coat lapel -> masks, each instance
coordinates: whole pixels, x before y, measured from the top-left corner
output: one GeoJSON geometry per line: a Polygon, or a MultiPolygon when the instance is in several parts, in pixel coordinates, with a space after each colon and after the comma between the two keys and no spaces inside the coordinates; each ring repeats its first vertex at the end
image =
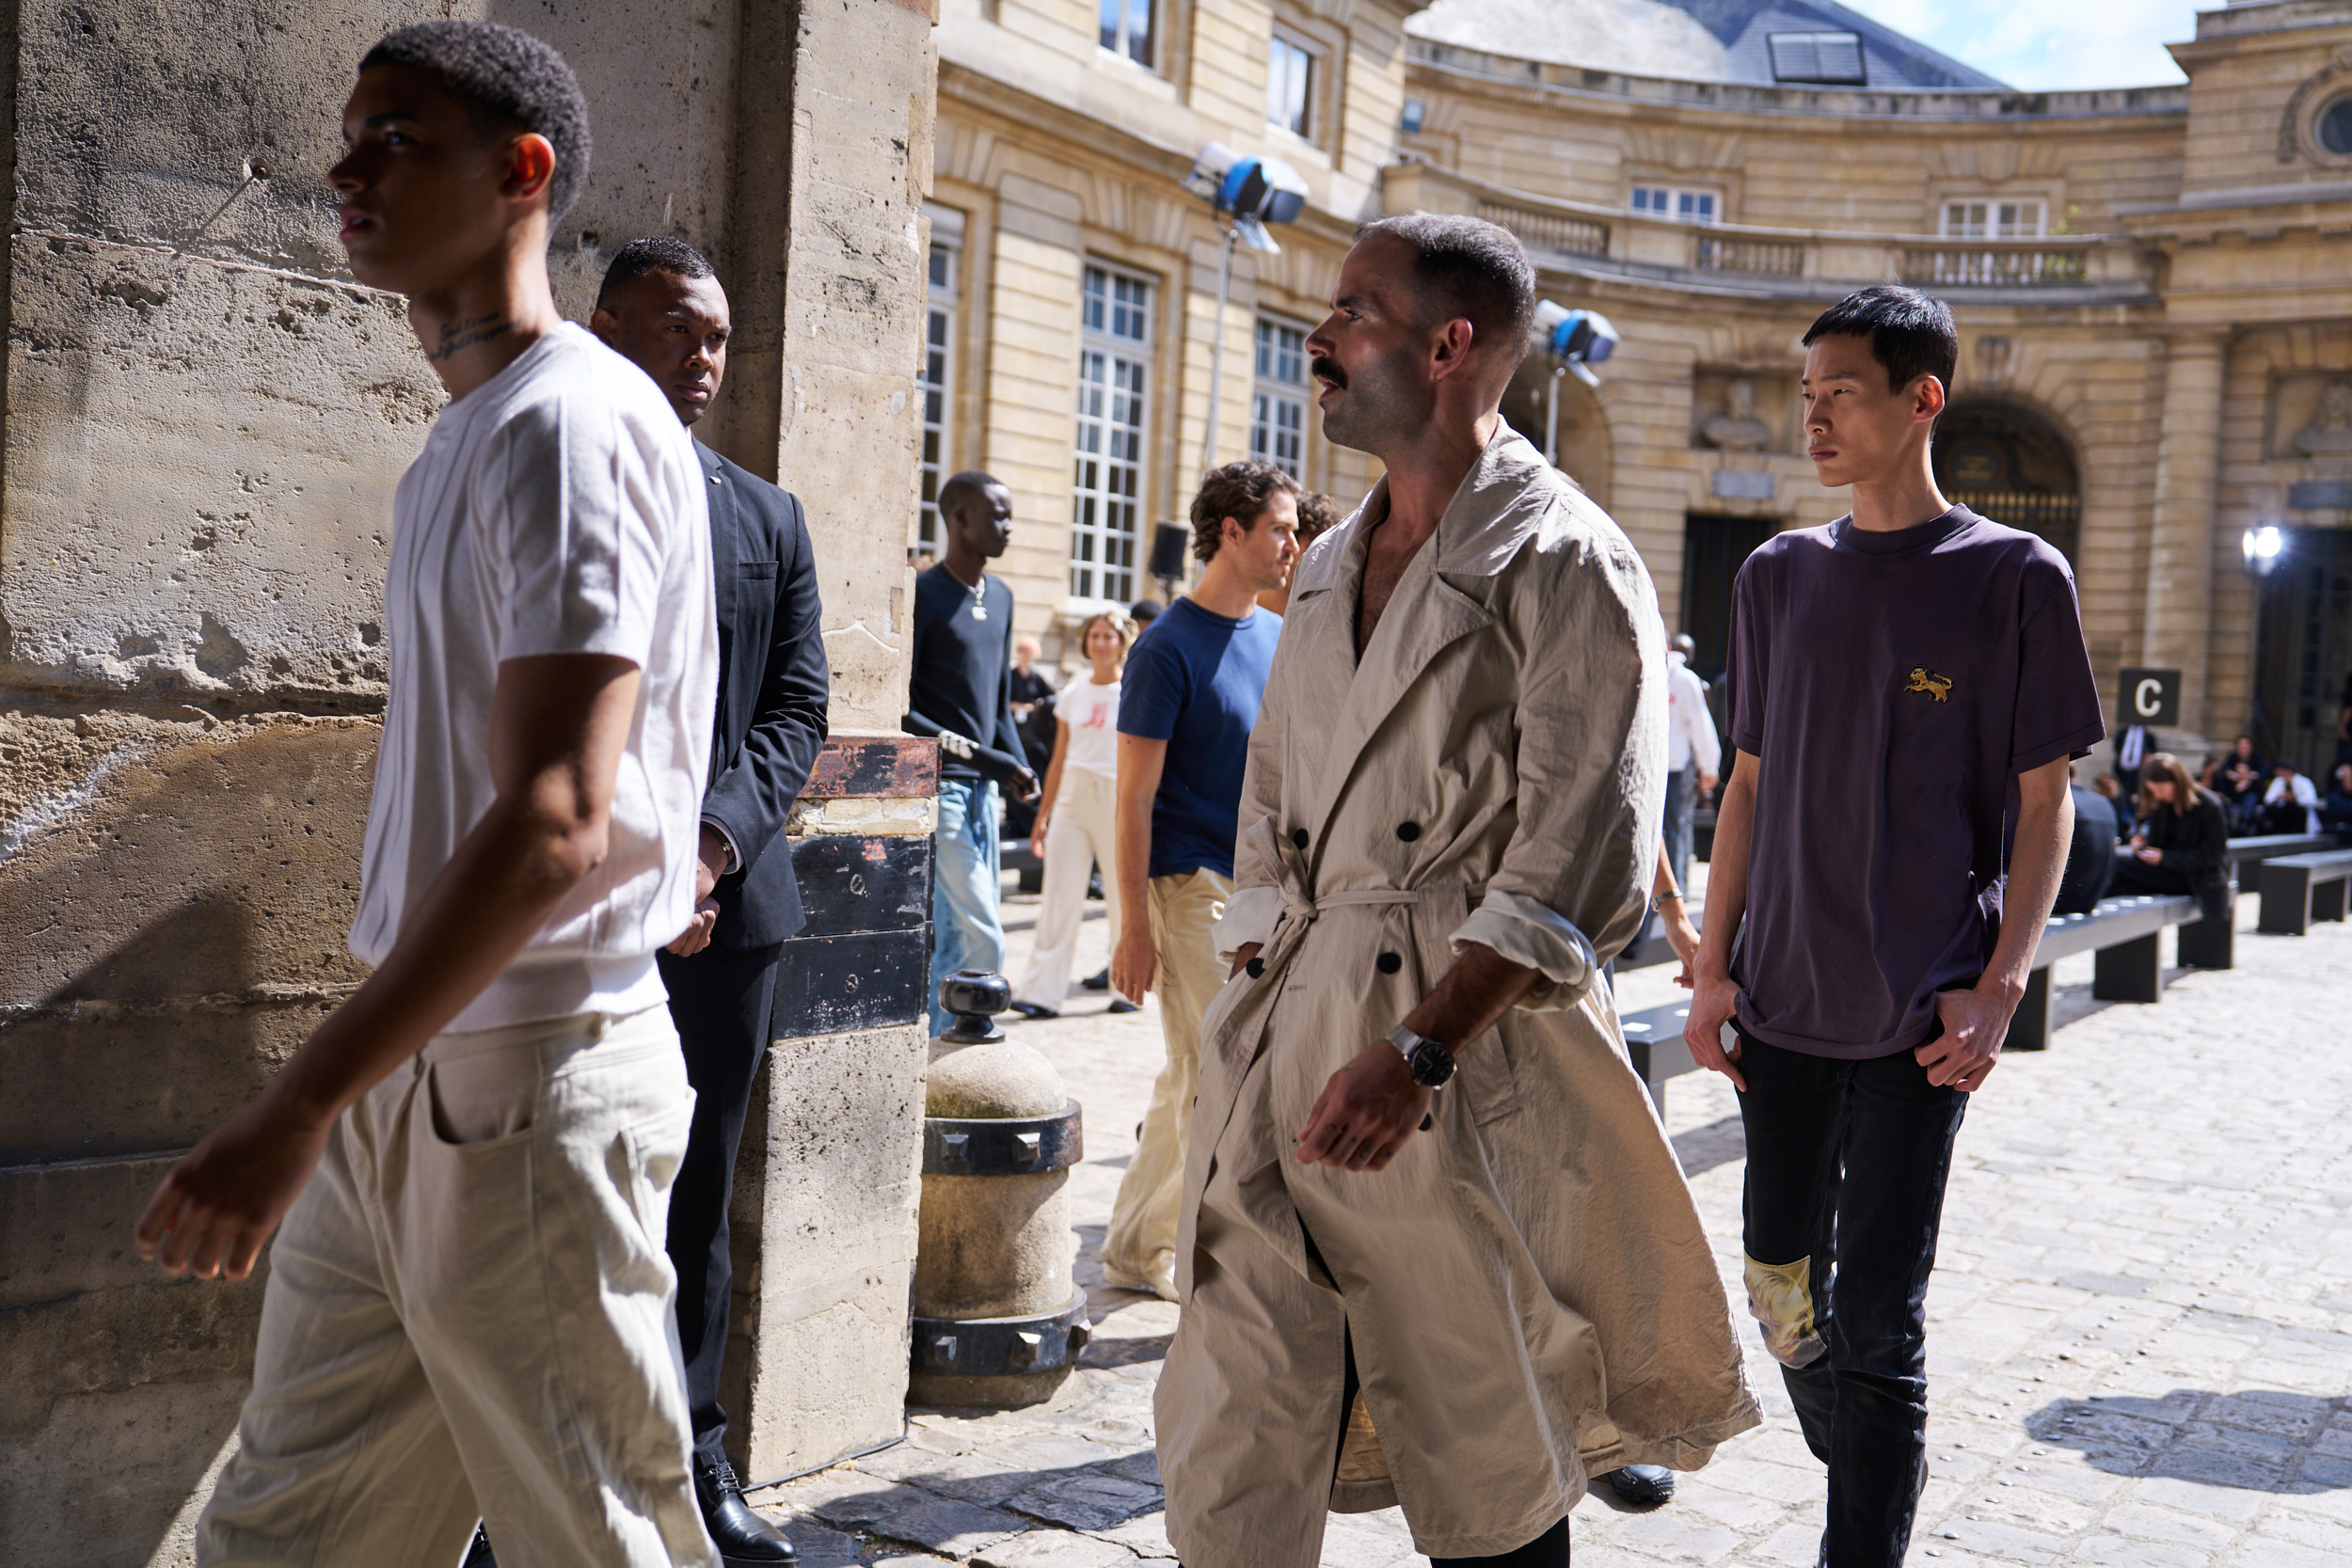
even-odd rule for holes
{"type": "Polygon", "coordinates": [[[740,621],[738,598],[741,586],[739,531],[733,483],[724,476],[721,456],[697,440],[694,447],[701,466],[708,514],[715,594],[715,614],[720,635],[722,660],[714,736],[723,738],[730,734],[731,659],[736,653],[734,633],[740,621]]]}
{"type": "Polygon", "coordinates": [[[1528,466],[1543,467],[1531,446],[1504,424],[1501,426],[1452,500],[1435,533],[1410,563],[1360,660],[1354,658],[1354,627],[1368,547],[1366,523],[1385,515],[1388,487],[1384,477],[1348,525],[1347,534],[1316,562],[1327,569],[1301,589],[1328,585],[1312,607],[1312,650],[1321,689],[1344,691],[1327,744],[1318,745],[1311,821],[1327,822],[1366,747],[1434,660],[1453,643],[1491,625],[1492,615],[1458,583],[1497,576],[1534,532],[1550,501],[1544,487],[1528,483],[1528,466]]]}

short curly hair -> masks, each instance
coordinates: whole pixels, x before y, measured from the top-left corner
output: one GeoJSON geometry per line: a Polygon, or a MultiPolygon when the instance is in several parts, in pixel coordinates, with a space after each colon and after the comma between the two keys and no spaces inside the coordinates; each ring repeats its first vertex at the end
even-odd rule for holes
{"type": "Polygon", "coordinates": [[[555,48],[521,29],[485,20],[435,20],[413,24],[386,35],[360,59],[360,73],[379,65],[411,66],[434,72],[447,92],[484,122],[535,133],[548,140],[556,156],[548,200],[549,222],[562,218],[588,180],[593,147],[587,105],[571,67],[555,48]]]}
{"type": "Polygon", "coordinates": [[[1297,541],[1302,555],[1309,545],[1343,520],[1344,515],[1334,499],[1326,493],[1302,491],[1297,499],[1298,517],[1297,541]]]}
{"type": "Polygon", "coordinates": [[[715,277],[714,269],[705,257],[680,240],[665,236],[652,236],[632,241],[616,253],[603,277],[596,304],[598,309],[612,309],[616,296],[628,286],[658,271],[690,280],[715,277]]]}
{"type": "Polygon", "coordinates": [[[1253,528],[1277,494],[1299,495],[1300,486],[1288,473],[1269,462],[1248,458],[1214,468],[1204,478],[1190,506],[1194,556],[1204,563],[1214,559],[1222,541],[1222,522],[1229,517],[1236,519],[1246,532],[1253,528]]]}

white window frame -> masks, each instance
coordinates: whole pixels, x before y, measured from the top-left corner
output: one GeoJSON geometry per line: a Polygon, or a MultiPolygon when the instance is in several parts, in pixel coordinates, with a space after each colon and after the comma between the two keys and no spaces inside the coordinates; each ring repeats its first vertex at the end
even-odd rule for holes
{"type": "Polygon", "coordinates": [[[2048,202],[2039,196],[2009,198],[1963,196],[1945,198],[1938,205],[1939,235],[1944,238],[1981,240],[2033,240],[2046,237],[2048,202]]]}
{"type": "Polygon", "coordinates": [[[1322,86],[1322,52],[1278,25],[1270,35],[1267,55],[1268,76],[1266,116],[1269,124],[1310,142],[1316,140],[1317,107],[1316,93],[1322,86]],[[1283,90],[1284,114],[1277,115],[1277,93],[1289,86],[1293,77],[1297,77],[1297,111],[1295,124],[1288,118],[1287,102],[1291,94],[1283,90]]]}
{"type": "Polygon", "coordinates": [[[920,483],[917,511],[910,550],[943,558],[946,541],[935,500],[940,486],[954,469],[951,463],[957,309],[961,281],[962,214],[948,209],[926,207],[931,221],[931,241],[927,261],[927,298],[923,344],[918,359],[915,392],[921,401],[919,446],[920,483]]]}
{"type": "Polygon", "coordinates": [[[1074,434],[1073,508],[1069,562],[1070,594],[1075,599],[1129,602],[1135,598],[1148,476],[1146,459],[1151,405],[1157,279],[1090,258],[1082,266],[1080,302],[1081,331],[1074,434]]]}
{"type": "Polygon", "coordinates": [[[1251,457],[1271,462],[1303,483],[1308,418],[1312,386],[1303,341],[1311,329],[1303,324],[1269,314],[1259,314],[1253,326],[1253,378],[1249,448],[1251,457]]]}
{"type": "Polygon", "coordinates": [[[1098,48],[1149,70],[1157,71],[1166,46],[1165,28],[1168,0],[1096,0],[1098,48]]]}
{"type": "Polygon", "coordinates": [[[1631,185],[1629,200],[1629,211],[1665,220],[1709,226],[1723,220],[1723,194],[1714,188],[1696,186],[1678,186],[1639,181],[1631,185]]]}

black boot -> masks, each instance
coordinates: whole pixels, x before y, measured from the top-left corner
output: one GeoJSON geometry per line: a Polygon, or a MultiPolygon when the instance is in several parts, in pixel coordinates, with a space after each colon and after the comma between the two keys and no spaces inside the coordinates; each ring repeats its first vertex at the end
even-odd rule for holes
{"type": "Polygon", "coordinates": [[[695,1489],[706,1525],[726,1568],[761,1568],[797,1562],[796,1551],[782,1531],[754,1510],[743,1500],[741,1485],[727,1461],[707,1462],[697,1455],[695,1462],[695,1489]]]}
{"type": "Polygon", "coordinates": [[[1601,1478],[1609,1483],[1613,1492],[1624,1502],[1637,1506],[1655,1506],[1670,1500],[1675,1491],[1674,1472],[1664,1466],[1636,1464],[1609,1472],[1601,1478]]]}

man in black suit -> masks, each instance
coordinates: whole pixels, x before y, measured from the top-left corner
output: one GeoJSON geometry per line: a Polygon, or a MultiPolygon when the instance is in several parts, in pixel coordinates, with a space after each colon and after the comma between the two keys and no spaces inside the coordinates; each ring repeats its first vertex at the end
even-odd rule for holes
{"type": "MultiPolygon", "coordinates": [[[[667,1247],[677,1275],[676,1313],[694,1430],[696,1488],[709,1530],[728,1567],[794,1561],[787,1538],[746,1505],[722,1446],[726,1418],[716,1397],[727,1334],[731,1273],[727,1214],[733,1168],[754,1079],[766,1050],[780,947],[805,921],[783,826],[828,733],[829,674],[812,548],[799,499],[696,442],[707,485],[720,647],[720,687],[702,819],[696,923],[658,958],[697,1100],[686,1158],[672,1192],[667,1247]]],[[[689,427],[710,406],[723,373],[730,320],[726,296],[706,260],[679,241],[657,237],[628,244],[608,268],[590,325],[601,340],[648,372],[689,427]]]]}

